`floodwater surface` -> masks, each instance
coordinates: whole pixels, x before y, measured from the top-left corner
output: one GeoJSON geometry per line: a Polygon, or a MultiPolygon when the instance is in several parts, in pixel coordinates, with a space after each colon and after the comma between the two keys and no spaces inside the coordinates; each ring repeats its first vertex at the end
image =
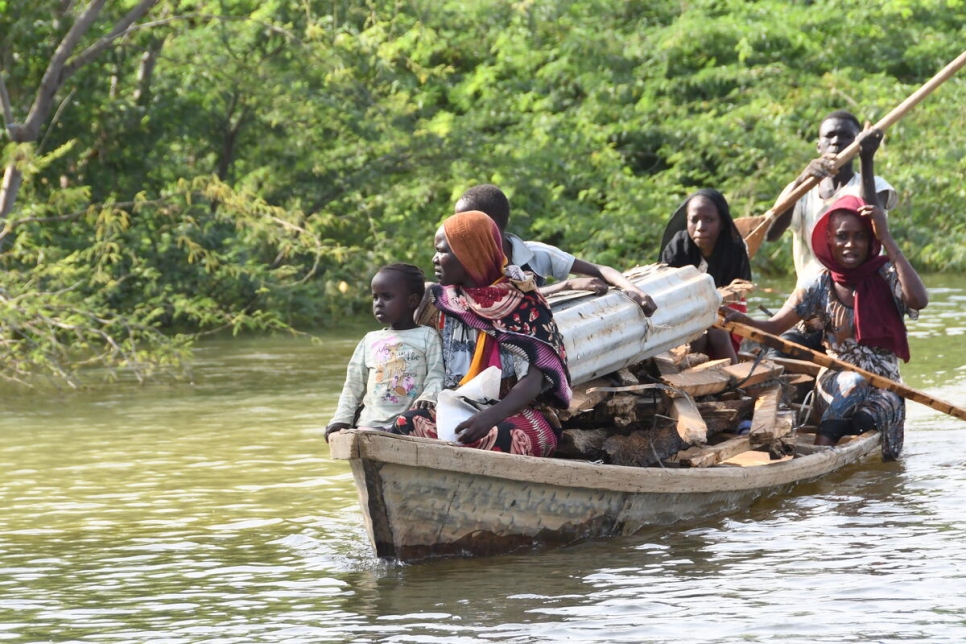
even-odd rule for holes
{"type": "MultiPolygon", "coordinates": [[[[79,392],[5,392],[0,424],[0,641],[21,642],[545,642],[964,642],[966,633],[966,423],[910,403],[905,452],[897,463],[872,460],[741,511],[624,537],[593,541],[566,548],[471,560],[443,560],[407,566],[373,557],[347,463],[331,459],[322,435],[341,388],[345,364],[365,327],[329,332],[320,345],[296,338],[220,340],[198,348],[192,385],[98,386],[79,392]]],[[[908,384],[966,407],[966,279],[943,276],[927,280],[933,302],[910,327],[913,360],[902,368],[908,384]]],[[[777,293],[752,302],[775,308],[782,300],[777,293]]]]}

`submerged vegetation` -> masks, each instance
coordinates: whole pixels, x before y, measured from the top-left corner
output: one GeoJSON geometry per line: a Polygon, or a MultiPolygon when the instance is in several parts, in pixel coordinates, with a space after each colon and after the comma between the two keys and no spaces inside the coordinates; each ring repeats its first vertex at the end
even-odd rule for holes
{"type": "MultiPolygon", "coordinates": [[[[406,260],[429,269],[433,232],[466,186],[496,182],[512,197],[511,230],[622,269],[655,260],[664,222],[681,198],[698,187],[716,187],[727,195],[736,215],[762,214],[815,153],[816,130],[823,114],[844,107],[870,123],[878,120],[960,53],[966,38],[966,4],[962,0],[861,2],[700,0],[690,3],[607,0],[542,2],[493,0],[296,3],[273,0],[138,0],[52,3],[0,0],[0,102],[4,111],[0,307],[0,374],[19,381],[44,372],[74,383],[86,365],[130,369],[141,378],[179,364],[198,333],[285,330],[331,324],[365,308],[368,281],[378,264],[406,260]]],[[[899,189],[900,203],[890,219],[904,250],[922,272],[965,269],[966,72],[960,72],[891,129],[877,157],[877,171],[899,189]]],[[[764,246],[755,259],[756,275],[786,273],[791,267],[787,241],[764,246]]]]}

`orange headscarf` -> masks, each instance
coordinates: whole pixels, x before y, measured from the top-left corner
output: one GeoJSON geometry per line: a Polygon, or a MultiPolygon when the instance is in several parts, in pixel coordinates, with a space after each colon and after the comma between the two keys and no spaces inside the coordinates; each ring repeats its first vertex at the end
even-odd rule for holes
{"type": "Polygon", "coordinates": [[[479,287],[488,286],[502,279],[507,261],[502,249],[502,236],[495,222],[485,213],[478,211],[467,211],[451,216],[443,222],[443,230],[450,248],[470,277],[479,287]]]}
{"type": "MultiPolygon", "coordinates": [[[[462,265],[467,274],[479,288],[486,287],[505,281],[504,270],[508,260],[502,250],[502,236],[495,222],[485,213],[478,211],[466,211],[451,216],[443,222],[443,231],[451,250],[462,265]]],[[[500,365],[499,345],[492,337],[483,332],[479,332],[477,344],[469,371],[462,380],[461,385],[466,383],[488,367],[500,365]]]]}

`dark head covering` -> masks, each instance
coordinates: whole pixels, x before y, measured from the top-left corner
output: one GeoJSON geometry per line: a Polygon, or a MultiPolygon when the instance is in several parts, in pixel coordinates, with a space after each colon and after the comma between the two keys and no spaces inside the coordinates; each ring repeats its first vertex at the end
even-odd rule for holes
{"type": "Polygon", "coordinates": [[[836,200],[816,223],[811,240],[813,251],[816,257],[828,270],[834,282],[854,288],[854,315],[855,339],[859,344],[887,349],[908,363],[910,355],[906,329],[889,284],[878,271],[889,260],[880,254],[882,244],[875,235],[870,217],[859,215],[858,210],[866,203],[859,197],[848,195],[836,200]],[[869,254],[862,264],[854,268],[844,268],[833,259],[827,235],[831,224],[832,215],[838,212],[848,213],[857,217],[868,233],[870,240],[869,254]]]}
{"type": "Polygon", "coordinates": [[[720,232],[710,258],[706,258],[709,273],[712,277],[716,287],[726,286],[736,279],[751,280],[750,262],[745,244],[732,219],[729,206],[725,198],[719,191],[712,189],[701,189],[691,194],[675,211],[667,225],[661,245],[660,261],[674,267],[699,266],[702,258],[699,248],[691,239],[687,231],[687,206],[690,200],[698,196],[706,197],[716,206],[721,222],[720,232]]]}

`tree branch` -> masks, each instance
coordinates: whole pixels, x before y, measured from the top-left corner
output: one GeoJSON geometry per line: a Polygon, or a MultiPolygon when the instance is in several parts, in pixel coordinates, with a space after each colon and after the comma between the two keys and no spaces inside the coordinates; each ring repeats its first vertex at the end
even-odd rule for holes
{"type": "Polygon", "coordinates": [[[70,100],[76,93],[76,88],[73,88],[61,102],[50,123],[47,128],[43,138],[37,147],[36,150],[38,154],[42,151],[53,129],[70,100]]]}
{"type": "Polygon", "coordinates": [[[54,96],[64,81],[63,73],[66,62],[70,57],[79,41],[90,28],[99,14],[107,0],[93,0],[82,12],[61,41],[51,58],[42,79],[33,104],[24,123],[24,128],[20,133],[21,141],[36,141],[41,123],[46,120],[54,96]]]}
{"type": "MultiPolygon", "coordinates": [[[[104,208],[107,204],[99,206],[93,206],[89,207],[84,210],[62,215],[46,217],[28,217],[21,219],[8,220],[0,234],[0,242],[17,228],[28,223],[41,223],[60,222],[76,220],[85,215],[93,208],[104,208]]],[[[110,204],[111,207],[118,208],[128,208],[136,206],[155,205],[166,203],[164,200],[154,200],[152,201],[138,201],[118,202],[110,204]]]]}
{"type": "Polygon", "coordinates": [[[12,140],[13,138],[11,129],[14,125],[13,118],[12,106],[10,102],[8,91],[6,87],[2,72],[0,72],[0,108],[1,106],[4,120],[4,129],[8,130],[8,134],[12,140]]]}
{"type": "Polygon", "coordinates": [[[141,0],[132,10],[116,23],[111,32],[80,53],[64,66],[61,82],[92,60],[103,51],[112,45],[115,40],[133,31],[136,27],[131,27],[157,4],[160,0],[141,0]]]}

